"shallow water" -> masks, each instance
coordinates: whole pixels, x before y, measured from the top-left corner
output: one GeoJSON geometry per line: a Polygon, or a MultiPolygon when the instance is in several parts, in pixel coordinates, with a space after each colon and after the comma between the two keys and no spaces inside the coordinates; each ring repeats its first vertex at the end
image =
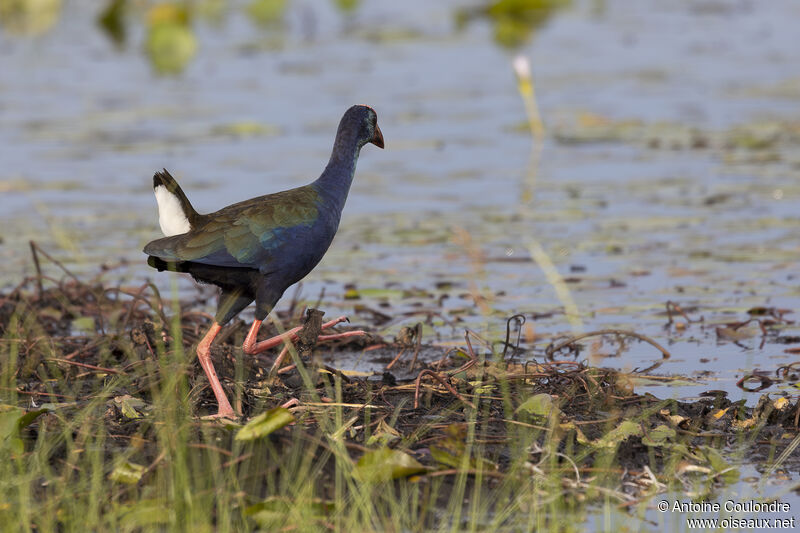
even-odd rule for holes
{"type": "MultiPolygon", "coordinates": [[[[769,339],[762,347],[760,331],[736,343],[716,337],[715,326],[747,319],[746,309],[761,306],[798,309],[800,300],[796,279],[799,186],[793,178],[800,167],[800,70],[795,23],[800,12],[795,2],[580,2],[558,14],[520,51],[530,57],[547,135],[539,165],[530,168],[531,139],[507,52],[492,42],[490,23],[480,20],[456,31],[453,14],[460,2],[367,2],[352,15],[343,15],[327,3],[292,3],[282,26],[259,28],[237,8],[227,9],[219,20],[199,17],[193,23],[200,49],[181,76],[156,76],[143,53],[142,22],[131,21],[127,46],[118,50],[95,25],[92,3],[67,2],[53,30],[34,37],[0,31],[0,193],[2,285],[14,285],[32,269],[27,242],[32,238],[76,272],[95,273],[102,263],[131,262],[106,276],[133,285],[150,278],[166,289],[171,281],[147,268],[140,249],[159,234],[149,176],[162,166],[172,170],[199,211],[211,211],[235,201],[309,182],[323,169],[339,116],[352,103],[369,103],[377,110],[387,149],[364,148],[338,236],[328,255],[303,284],[302,295],[313,303],[324,286],[323,307],[329,316],[387,300],[394,312],[416,312],[381,333],[390,336],[430,311],[444,311],[426,330],[426,341],[457,342],[467,326],[494,340],[504,337],[506,317],[518,312],[529,316],[528,347],[541,351],[556,335],[571,333],[559,299],[528,251],[531,238],[539,242],[565,278],[585,331],[621,327],[650,336],[673,354],[655,373],[682,375],[698,383],[647,387],[656,396],[686,398],[714,388],[754,404],[760,394],[740,391],[735,381],[754,370],[773,371],[797,358],[769,339]],[[665,302],[678,302],[694,318],[705,317],[681,331],[666,327],[665,302]],[[519,197],[535,172],[535,197],[523,206],[519,197]],[[349,283],[363,291],[360,301],[343,299],[349,283]]],[[[581,355],[595,365],[642,369],[661,358],[651,346],[633,341],[616,357],[617,345],[596,343],[581,355]]],[[[797,326],[786,324],[780,335],[798,335],[797,326]]],[[[45,264],[46,272],[60,277],[59,269],[45,264]]],[[[191,291],[192,283],[183,279],[180,290],[191,291]]]]}

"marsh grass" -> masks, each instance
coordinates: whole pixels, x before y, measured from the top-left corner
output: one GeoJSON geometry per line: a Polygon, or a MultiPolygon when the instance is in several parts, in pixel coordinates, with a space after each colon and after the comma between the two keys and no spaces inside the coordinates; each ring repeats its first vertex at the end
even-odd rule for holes
{"type": "Polygon", "coordinates": [[[706,496],[738,480],[738,469],[728,460],[740,461],[765,438],[772,442],[773,456],[787,423],[784,405],[757,412],[738,407],[714,427],[719,436],[709,438],[710,419],[727,405],[699,406],[635,395],[621,374],[575,364],[513,364],[486,342],[473,351],[472,343],[426,368],[436,370],[457,387],[461,400],[433,381],[421,381],[420,408],[413,408],[414,383],[390,384],[324,372],[294,351],[295,383],[268,380],[235,352],[241,331],[228,336],[213,354],[225,364],[249,420],[290,396],[300,403],[291,409],[294,423],[259,438],[237,439],[241,425],[196,418],[213,404],[193,352],[203,318],[164,304],[154,287],[129,289],[69,280],[39,291],[23,286],[0,297],[0,502],[0,522],[22,531],[263,530],[317,531],[522,530],[578,531],[598,519],[598,529],[645,518],[651,497],[670,488],[691,497],[706,496]],[[750,419],[753,423],[737,433],[734,426],[750,419]]]}

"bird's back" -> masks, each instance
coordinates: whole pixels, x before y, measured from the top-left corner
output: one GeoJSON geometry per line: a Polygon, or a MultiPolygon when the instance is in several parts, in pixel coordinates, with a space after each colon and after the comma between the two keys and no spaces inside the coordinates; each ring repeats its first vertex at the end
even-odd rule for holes
{"type": "Polygon", "coordinates": [[[330,216],[324,199],[312,184],[297,188],[254,198],[225,207],[215,212],[198,217],[192,229],[186,233],[153,241],[145,247],[145,253],[169,262],[188,261],[217,266],[255,268],[267,272],[293,267],[304,271],[307,264],[314,262],[308,269],[313,268],[327,249],[338,224],[338,216],[330,216]]]}

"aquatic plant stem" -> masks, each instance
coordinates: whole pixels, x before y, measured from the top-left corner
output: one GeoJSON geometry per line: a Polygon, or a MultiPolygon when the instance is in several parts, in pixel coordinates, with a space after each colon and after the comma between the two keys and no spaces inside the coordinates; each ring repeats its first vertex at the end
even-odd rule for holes
{"type": "Polygon", "coordinates": [[[527,123],[531,131],[531,137],[532,143],[529,163],[526,176],[521,193],[521,206],[525,209],[530,209],[534,196],[543,146],[544,134],[544,127],[536,98],[535,87],[528,58],[519,54],[512,63],[517,79],[517,87],[523,102],[527,119],[527,123]]]}
{"type": "MultiPolygon", "coordinates": [[[[541,158],[545,131],[535,94],[535,87],[529,61],[524,55],[518,55],[513,61],[512,65],[517,79],[517,86],[525,108],[528,125],[531,131],[532,141],[531,153],[527,173],[520,196],[520,210],[523,218],[530,218],[532,214],[534,194],[541,158]]],[[[580,314],[569,289],[548,254],[538,241],[530,239],[526,245],[532,258],[543,272],[548,282],[553,288],[564,309],[574,335],[580,335],[583,331],[583,326],[580,314]]]]}
{"type": "Polygon", "coordinates": [[[532,258],[542,271],[549,284],[553,287],[557,297],[563,306],[568,320],[574,335],[579,335],[583,333],[583,326],[579,311],[563,278],[556,268],[550,257],[538,241],[530,239],[526,245],[532,258]]]}

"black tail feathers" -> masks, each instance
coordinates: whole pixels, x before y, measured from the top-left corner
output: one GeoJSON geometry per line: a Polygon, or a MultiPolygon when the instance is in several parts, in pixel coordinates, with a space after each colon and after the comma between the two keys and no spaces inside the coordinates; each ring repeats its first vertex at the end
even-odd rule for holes
{"type": "Polygon", "coordinates": [[[153,187],[164,186],[173,193],[175,189],[181,190],[174,177],[164,168],[164,169],[155,172],[153,178],[153,187]]]}
{"type": "Polygon", "coordinates": [[[171,193],[177,196],[183,210],[192,225],[199,215],[191,204],[183,191],[175,179],[166,169],[154,172],[153,181],[153,187],[154,189],[160,186],[164,186],[171,193]]]}

